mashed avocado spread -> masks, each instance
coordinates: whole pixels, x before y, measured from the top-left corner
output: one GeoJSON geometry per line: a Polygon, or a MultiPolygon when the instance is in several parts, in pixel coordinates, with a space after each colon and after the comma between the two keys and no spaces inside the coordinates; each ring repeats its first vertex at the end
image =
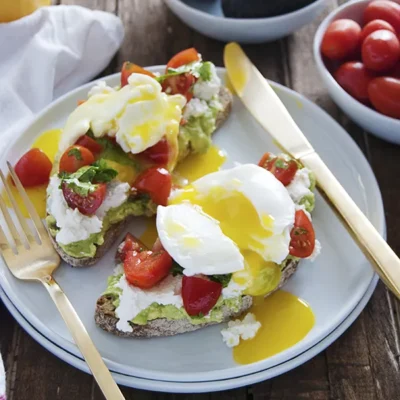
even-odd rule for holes
{"type": "MultiPolygon", "coordinates": [[[[237,313],[240,309],[242,304],[242,295],[235,298],[224,299],[221,297],[206,318],[206,316],[201,315],[193,317],[188,315],[184,308],[178,308],[173,305],[162,305],[154,303],[142,311],[131,320],[132,323],[139,325],[146,325],[149,321],[161,318],[172,320],[176,320],[189,319],[191,323],[195,325],[210,322],[222,322],[223,316],[222,307],[225,306],[237,313]]],[[[102,294],[113,297],[113,305],[117,308],[119,305],[119,297],[122,291],[121,289],[116,286],[123,274],[119,274],[108,277],[108,286],[106,291],[102,294]]]]}

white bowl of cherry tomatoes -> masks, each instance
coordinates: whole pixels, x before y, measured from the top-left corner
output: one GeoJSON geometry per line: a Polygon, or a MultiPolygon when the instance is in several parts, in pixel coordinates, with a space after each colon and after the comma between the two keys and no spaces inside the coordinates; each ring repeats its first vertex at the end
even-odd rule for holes
{"type": "Polygon", "coordinates": [[[338,8],[328,15],[318,28],[314,40],[314,56],[318,70],[332,98],[343,111],[353,120],[367,131],[393,143],[400,144],[400,0],[357,0],[345,4],[338,8]]]}

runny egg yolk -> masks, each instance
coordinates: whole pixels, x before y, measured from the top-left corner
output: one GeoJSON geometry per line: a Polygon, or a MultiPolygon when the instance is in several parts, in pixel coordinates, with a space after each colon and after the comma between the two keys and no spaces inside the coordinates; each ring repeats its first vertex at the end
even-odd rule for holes
{"type": "Polygon", "coordinates": [[[274,289],[279,282],[281,275],[280,267],[272,262],[266,262],[260,254],[265,248],[261,241],[271,236],[273,227],[273,219],[265,214],[261,219],[252,202],[242,193],[234,190],[230,191],[217,187],[212,188],[206,194],[198,192],[193,186],[189,185],[170,200],[169,204],[179,204],[186,201],[201,207],[204,212],[219,222],[222,232],[236,244],[244,258],[245,269],[233,274],[233,279],[239,284],[246,286],[245,293],[254,296],[264,295],[274,289]]]}
{"type": "Polygon", "coordinates": [[[185,160],[178,164],[173,174],[175,182],[179,185],[182,181],[185,184],[192,182],[210,173],[218,171],[225,162],[226,160],[226,153],[213,144],[206,153],[191,155],[185,159],[185,160]]]}
{"type": "Polygon", "coordinates": [[[149,218],[146,222],[146,226],[144,231],[139,238],[143,243],[144,245],[150,249],[151,249],[155,242],[158,237],[158,235],[156,226],[156,222],[155,218],[149,218]]]}
{"type": "Polygon", "coordinates": [[[249,311],[255,315],[256,320],[261,323],[261,327],[256,336],[250,340],[242,340],[239,345],[233,349],[234,360],[240,364],[248,364],[256,362],[272,356],[291,347],[303,339],[311,330],[315,322],[315,317],[309,305],[293,294],[280,290],[265,298],[256,298],[253,305],[249,311]]]}
{"type": "MultiPolygon", "coordinates": [[[[53,129],[45,132],[40,135],[31,146],[33,148],[38,148],[44,152],[49,158],[52,163],[53,161],[58,149],[59,142],[62,131],[61,129],[53,129]]],[[[46,192],[47,184],[42,185],[25,189],[28,196],[35,208],[41,218],[45,218],[46,214],[46,192]]],[[[20,196],[15,186],[11,182],[10,177],[7,177],[11,191],[24,217],[29,218],[29,215],[20,196]]],[[[11,207],[11,203],[3,190],[2,194],[8,207],[11,207]]]]}

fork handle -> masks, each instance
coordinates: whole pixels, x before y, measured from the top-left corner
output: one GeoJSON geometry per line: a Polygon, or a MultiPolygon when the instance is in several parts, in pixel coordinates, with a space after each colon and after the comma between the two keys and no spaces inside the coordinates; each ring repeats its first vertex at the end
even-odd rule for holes
{"type": "Polygon", "coordinates": [[[41,281],[46,288],[58,309],[70,332],[76,344],[80,350],[88,365],[95,379],[107,400],[124,400],[124,397],[91,339],[87,331],[75,310],[65,294],[58,284],[50,275],[41,280],[41,281]]]}

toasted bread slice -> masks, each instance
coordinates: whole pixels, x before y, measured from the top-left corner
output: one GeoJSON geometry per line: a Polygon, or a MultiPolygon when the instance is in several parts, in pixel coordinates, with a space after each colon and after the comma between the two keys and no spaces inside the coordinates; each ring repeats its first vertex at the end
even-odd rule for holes
{"type": "MultiPolygon", "coordinates": [[[[63,260],[74,267],[82,267],[91,266],[97,263],[97,262],[109,249],[115,242],[117,238],[122,232],[131,218],[130,216],[128,219],[112,225],[107,231],[104,238],[104,243],[98,247],[94,257],[89,257],[79,258],[73,257],[65,253],[61,247],[57,243],[54,237],[51,237],[55,248],[63,260]]],[[[220,88],[219,98],[223,108],[218,112],[216,120],[216,129],[214,132],[223,124],[228,117],[232,107],[232,95],[228,89],[224,87],[220,88]]],[[[188,147],[182,151],[180,151],[180,161],[189,156],[192,150],[188,142],[188,147]]],[[[148,211],[143,214],[144,215],[150,216],[155,208],[154,204],[150,204],[148,211]]]]}
{"type": "MultiPolygon", "coordinates": [[[[133,330],[132,332],[124,332],[117,329],[117,325],[118,319],[115,314],[115,307],[113,304],[113,297],[104,295],[98,299],[95,314],[95,321],[98,326],[106,331],[122,337],[158,337],[171,336],[196,330],[213,325],[218,324],[218,322],[211,322],[194,325],[188,319],[174,320],[169,320],[162,318],[153,320],[144,325],[136,325],[131,323],[133,330]]],[[[243,296],[241,309],[237,312],[234,312],[225,306],[223,308],[223,322],[226,322],[234,318],[239,316],[248,310],[252,304],[252,296],[243,296]]],[[[283,286],[294,273],[296,271],[299,261],[289,260],[282,272],[281,280],[276,289],[268,294],[269,295],[283,286]]]]}

